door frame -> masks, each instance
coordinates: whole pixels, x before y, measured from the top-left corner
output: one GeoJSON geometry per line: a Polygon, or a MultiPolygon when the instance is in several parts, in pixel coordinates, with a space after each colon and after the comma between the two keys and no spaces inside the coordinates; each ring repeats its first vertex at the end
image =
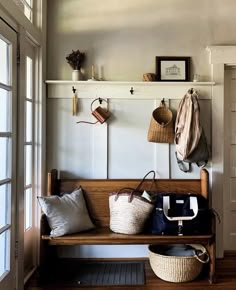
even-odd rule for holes
{"type": "Polygon", "coordinates": [[[222,221],[217,227],[216,235],[217,241],[217,257],[224,257],[224,213],[226,209],[225,206],[226,202],[225,199],[228,194],[226,185],[228,180],[225,169],[229,161],[228,158],[228,154],[227,150],[229,141],[224,136],[228,129],[226,119],[225,117],[227,113],[225,103],[225,66],[227,65],[232,66],[236,64],[236,46],[228,46],[226,45],[222,46],[210,46],[206,48],[209,53],[209,62],[211,66],[212,77],[217,84],[213,87],[212,110],[212,142],[214,146],[212,146],[212,201],[213,207],[217,210],[221,217],[222,221]],[[220,135],[223,138],[219,138],[220,135]]]}
{"type": "MultiPolygon", "coordinates": [[[[18,100],[24,98],[24,85],[19,80],[23,76],[24,70],[24,64],[19,62],[24,58],[24,44],[27,38],[31,39],[38,49],[37,53],[38,55],[37,67],[38,71],[38,84],[37,88],[39,95],[38,94],[37,119],[37,141],[39,145],[37,148],[37,162],[35,169],[38,173],[37,178],[35,181],[38,196],[43,195],[46,188],[46,154],[45,150],[46,146],[46,85],[44,81],[46,78],[46,31],[47,23],[46,19],[47,11],[47,0],[37,0],[36,22],[32,23],[27,19],[13,1],[5,0],[0,0],[0,8],[1,18],[17,32],[18,36],[18,58],[19,63],[18,68],[18,88],[17,87],[18,100]]],[[[28,279],[32,273],[31,271],[27,276],[24,276],[23,264],[24,258],[24,232],[22,231],[23,227],[24,206],[22,198],[17,198],[17,218],[21,215],[21,219],[17,219],[17,235],[18,239],[17,248],[18,255],[17,264],[17,274],[16,289],[20,290],[24,290],[24,284],[28,279]]],[[[36,260],[37,266],[39,259],[39,235],[40,237],[39,229],[41,212],[38,206],[36,214],[37,228],[38,230],[36,234],[38,242],[36,254],[36,260]]],[[[17,175],[17,185],[20,189],[24,187],[21,185],[22,167],[22,161],[18,160],[17,175]]],[[[19,145],[19,140],[23,140],[18,130],[18,137],[17,135],[18,144],[17,149],[19,158],[23,157],[21,153],[23,149],[19,145]]],[[[24,114],[22,106],[19,103],[18,108],[18,114],[24,114]]],[[[24,124],[18,122],[18,126],[24,126],[24,124]]]]}
{"type": "Polygon", "coordinates": [[[16,159],[17,155],[17,34],[15,30],[14,30],[1,19],[0,20],[0,32],[5,40],[11,45],[11,55],[9,67],[11,72],[10,79],[10,84],[6,86],[6,90],[8,86],[11,93],[11,128],[10,132],[12,132],[11,138],[12,142],[11,147],[11,173],[10,177],[11,191],[11,203],[10,232],[10,267],[9,271],[3,278],[0,282],[0,286],[4,289],[9,290],[16,287],[17,267],[17,247],[18,243],[17,230],[17,207],[16,203],[17,184],[17,163],[16,159]]]}

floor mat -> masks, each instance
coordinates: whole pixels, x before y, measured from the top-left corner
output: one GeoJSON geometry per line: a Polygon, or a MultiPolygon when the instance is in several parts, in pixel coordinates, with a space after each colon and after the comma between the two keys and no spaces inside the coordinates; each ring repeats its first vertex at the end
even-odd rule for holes
{"type": "Polygon", "coordinates": [[[76,275],[73,280],[77,285],[90,286],[101,286],[122,285],[144,285],[145,283],[144,266],[144,262],[84,262],[80,267],[76,275]]]}

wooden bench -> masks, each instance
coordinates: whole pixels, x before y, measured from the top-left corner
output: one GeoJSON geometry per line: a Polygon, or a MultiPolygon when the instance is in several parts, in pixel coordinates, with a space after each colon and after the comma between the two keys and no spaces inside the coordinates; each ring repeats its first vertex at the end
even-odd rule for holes
{"type": "MultiPolygon", "coordinates": [[[[41,234],[42,240],[41,247],[41,251],[44,256],[44,264],[48,256],[53,251],[48,251],[49,246],[68,245],[66,246],[81,245],[115,245],[146,244],[203,244],[207,249],[210,257],[209,268],[209,282],[212,283],[215,281],[215,217],[212,218],[212,232],[206,235],[188,236],[178,236],[142,234],[128,235],[113,233],[109,228],[109,207],[108,200],[110,192],[114,192],[124,187],[128,187],[135,188],[140,180],[136,179],[58,179],[58,172],[54,168],[48,175],[48,195],[55,195],[61,192],[70,192],[81,185],[84,190],[86,202],[92,219],[96,227],[96,229],[85,232],[52,238],[49,234],[50,230],[45,215],[42,216],[41,223],[41,234]]],[[[160,179],[156,180],[157,189],[159,192],[194,193],[200,194],[207,198],[209,193],[208,188],[209,181],[208,172],[203,168],[200,173],[200,179],[160,179]]],[[[151,180],[147,180],[141,189],[149,188],[151,180]]]]}

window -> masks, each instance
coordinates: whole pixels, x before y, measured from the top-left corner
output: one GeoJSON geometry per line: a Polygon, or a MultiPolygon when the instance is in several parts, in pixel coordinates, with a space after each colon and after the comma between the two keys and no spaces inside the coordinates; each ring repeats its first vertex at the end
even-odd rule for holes
{"type": "Polygon", "coordinates": [[[0,77],[0,289],[9,290],[17,288],[23,289],[23,282],[27,280],[38,264],[39,256],[38,252],[39,222],[40,213],[35,196],[42,194],[42,188],[44,161],[44,154],[42,150],[45,143],[45,130],[42,126],[42,118],[45,105],[42,101],[45,91],[45,86],[42,81],[45,68],[45,62],[43,62],[46,27],[45,23],[47,2],[43,0],[0,0],[0,77]],[[30,51],[27,45],[29,38],[34,49],[30,51]],[[20,56],[17,65],[17,55],[20,56]],[[17,75],[20,81],[17,85],[17,75]]]}
{"type": "Polygon", "coordinates": [[[0,115],[0,205],[1,203],[0,219],[0,277],[7,271],[9,270],[10,258],[9,254],[10,244],[10,227],[11,219],[10,212],[9,208],[11,208],[11,159],[12,156],[11,151],[11,141],[12,137],[11,128],[11,85],[10,75],[9,58],[11,47],[5,40],[0,38],[0,53],[2,60],[2,64],[0,67],[0,102],[1,106],[0,115]]]}
{"type": "Polygon", "coordinates": [[[38,76],[37,55],[37,48],[28,38],[25,47],[25,84],[24,107],[24,150],[24,270],[25,276],[35,268],[37,262],[36,260],[37,238],[37,205],[37,195],[39,194],[37,185],[38,175],[38,165],[37,152],[39,145],[38,141],[37,128],[38,120],[37,118],[38,98],[39,100],[36,81],[38,76]]]}
{"type": "Polygon", "coordinates": [[[26,55],[26,87],[25,110],[25,135],[24,145],[25,167],[24,165],[25,170],[24,174],[25,178],[24,184],[25,200],[25,230],[28,230],[32,225],[32,218],[33,214],[32,209],[33,209],[32,204],[32,195],[33,179],[32,181],[33,173],[33,146],[34,142],[33,137],[33,104],[33,59],[26,55]]]}
{"type": "Polygon", "coordinates": [[[13,0],[13,1],[30,21],[33,22],[33,0],[13,0]]]}
{"type": "Polygon", "coordinates": [[[14,252],[16,239],[15,238],[15,218],[14,213],[16,197],[16,117],[16,104],[17,100],[16,95],[16,46],[17,42],[16,33],[0,19],[0,54],[1,58],[0,69],[0,289],[13,289],[15,267],[14,252]]]}

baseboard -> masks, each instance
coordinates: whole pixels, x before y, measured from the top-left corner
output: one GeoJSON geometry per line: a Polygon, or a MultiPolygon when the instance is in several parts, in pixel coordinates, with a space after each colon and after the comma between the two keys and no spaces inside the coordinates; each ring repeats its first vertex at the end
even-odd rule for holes
{"type": "Polygon", "coordinates": [[[236,257],[236,250],[225,250],[224,252],[224,256],[230,257],[228,256],[235,257],[236,257]]]}

